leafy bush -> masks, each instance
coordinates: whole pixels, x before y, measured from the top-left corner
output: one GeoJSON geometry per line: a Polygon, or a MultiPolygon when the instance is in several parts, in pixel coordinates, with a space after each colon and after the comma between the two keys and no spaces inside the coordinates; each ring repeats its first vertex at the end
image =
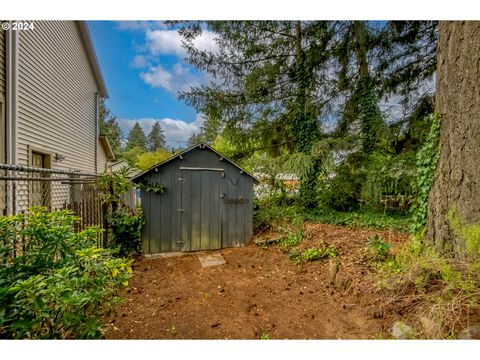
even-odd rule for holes
{"type": "Polygon", "coordinates": [[[354,211],[359,209],[360,205],[359,201],[360,197],[361,187],[364,182],[365,175],[363,171],[359,170],[355,170],[350,164],[344,164],[335,169],[335,176],[332,178],[327,178],[320,182],[318,193],[318,198],[319,206],[324,209],[330,209],[336,211],[354,211]]]}
{"type": "Polygon", "coordinates": [[[128,169],[123,169],[112,174],[105,174],[101,176],[97,184],[98,188],[102,191],[102,203],[104,215],[104,227],[106,231],[106,240],[103,246],[118,248],[118,256],[132,256],[141,253],[141,246],[142,242],[141,233],[144,222],[143,214],[140,207],[134,210],[124,203],[123,195],[133,189],[134,185],[128,177],[128,169]]]}
{"type": "Polygon", "coordinates": [[[385,211],[390,210],[406,213],[410,206],[413,196],[413,185],[415,173],[414,160],[411,152],[399,155],[387,152],[376,151],[369,156],[366,171],[366,176],[361,193],[362,206],[364,209],[381,210],[385,211]]]}
{"type": "Polygon", "coordinates": [[[254,213],[253,217],[254,225],[254,229],[257,231],[268,229],[277,230],[283,223],[288,222],[298,228],[303,222],[303,210],[296,206],[278,205],[269,198],[268,199],[256,200],[254,204],[254,213]]]}
{"type": "Polygon", "coordinates": [[[294,233],[289,233],[286,238],[282,239],[280,243],[280,247],[283,251],[287,251],[291,248],[298,245],[301,241],[303,237],[303,233],[301,232],[298,232],[294,233]]]}
{"type": "Polygon", "coordinates": [[[44,208],[34,208],[22,214],[0,218],[0,338],[97,338],[101,336],[101,317],[108,314],[120,300],[117,294],[121,287],[127,285],[131,270],[131,261],[113,257],[112,251],[95,247],[100,231],[96,228],[88,228],[76,234],[73,230],[73,223],[78,220],[70,211],[49,212],[44,208]],[[23,249],[18,246],[20,238],[25,245],[23,249]]]}
{"type": "Polygon", "coordinates": [[[306,262],[315,261],[323,259],[337,257],[338,255],[338,251],[335,246],[331,245],[327,245],[329,246],[322,248],[318,248],[314,247],[305,249],[303,252],[295,251],[290,252],[289,259],[298,262],[306,262]]]}
{"type": "Polygon", "coordinates": [[[373,236],[372,236],[367,239],[367,247],[375,258],[382,260],[386,259],[388,256],[391,248],[391,244],[384,242],[382,238],[381,238],[377,235],[373,236]]]}
{"type": "Polygon", "coordinates": [[[322,259],[335,257],[338,256],[338,252],[335,246],[331,245],[328,246],[324,248],[309,248],[305,250],[304,251],[301,256],[302,260],[307,261],[314,261],[322,259]]]}
{"type": "Polygon", "coordinates": [[[142,249],[142,228],[144,224],[144,218],[141,209],[138,209],[137,213],[119,212],[107,215],[108,227],[108,246],[118,248],[118,255],[123,256],[130,257],[140,253],[142,249]]]}
{"type": "Polygon", "coordinates": [[[322,258],[322,253],[321,249],[315,248],[308,248],[302,253],[301,258],[306,261],[313,261],[318,260],[322,258]]]}

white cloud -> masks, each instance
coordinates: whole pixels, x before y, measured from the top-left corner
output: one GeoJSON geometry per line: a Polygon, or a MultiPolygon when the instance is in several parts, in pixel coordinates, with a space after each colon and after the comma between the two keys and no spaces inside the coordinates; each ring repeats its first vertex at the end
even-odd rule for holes
{"type": "Polygon", "coordinates": [[[173,77],[171,73],[164,69],[162,65],[157,65],[159,66],[149,68],[148,72],[140,72],[140,76],[146,84],[150,85],[151,87],[162,88],[170,92],[173,92],[173,77]]]}
{"type": "Polygon", "coordinates": [[[147,58],[145,56],[141,55],[136,55],[131,63],[131,67],[136,68],[143,68],[147,66],[148,64],[147,58]]]}
{"type": "Polygon", "coordinates": [[[143,31],[148,30],[154,28],[162,28],[166,27],[165,23],[162,21],[138,21],[128,20],[126,21],[118,21],[116,22],[118,30],[139,31],[143,31]]]}
{"type": "Polygon", "coordinates": [[[159,119],[153,118],[125,119],[119,119],[118,122],[121,130],[125,137],[137,121],[138,122],[147,136],[153,125],[157,121],[159,121],[165,135],[168,146],[176,148],[185,146],[189,137],[193,134],[197,134],[200,132],[202,124],[204,123],[204,119],[201,115],[197,115],[194,121],[189,123],[183,120],[178,119],[164,118],[159,119]]]}
{"type": "Polygon", "coordinates": [[[146,71],[140,73],[140,76],[145,83],[155,88],[161,88],[176,95],[181,90],[186,90],[193,86],[197,86],[206,81],[205,76],[193,75],[187,67],[177,62],[170,71],[164,68],[162,65],[152,66],[146,71]]]}
{"type": "MultiPolygon", "coordinates": [[[[186,56],[186,51],[182,45],[182,38],[177,30],[146,30],[147,48],[154,55],[174,55],[182,57],[186,56]]],[[[200,50],[205,50],[216,51],[217,47],[214,36],[214,33],[209,31],[203,31],[201,35],[194,40],[195,47],[200,50]]]]}

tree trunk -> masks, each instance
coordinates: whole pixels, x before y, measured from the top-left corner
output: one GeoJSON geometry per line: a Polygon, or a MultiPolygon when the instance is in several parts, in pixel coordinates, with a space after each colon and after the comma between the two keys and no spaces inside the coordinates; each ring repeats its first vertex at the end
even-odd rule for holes
{"type": "Polygon", "coordinates": [[[356,40],[356,44],[357,62],[358,60],[360,78],[368,78],[369,74],[367,58],[367,52],[365,40],[365,30],[364,26],[365,26],[363,21],[354,21],[354,35],[356,40]]]}
{"type": "Polygon", "coordinates": [[[465,255],[464,239],[454,232],[447,220],[447,214],[453,208],[464,224],[472,224],[480,221],[480,22],[450,22],[440,22],[437,55],[437,75],[435,109],[442,117],[440,140],[441,151],[437,171],[438,175],[430,192],[428,205],[427,238],[443,253],[452,252],[454,256],[461,258],[465,255]]]}

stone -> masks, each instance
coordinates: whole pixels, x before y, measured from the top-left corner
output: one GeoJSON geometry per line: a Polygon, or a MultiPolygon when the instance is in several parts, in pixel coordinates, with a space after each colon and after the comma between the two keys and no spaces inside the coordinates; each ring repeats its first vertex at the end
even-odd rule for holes
{"type": "Polygon", "coordinates": [[[421,316],[419,320],[423,330],[424,335],[428,338],[431,339],[440,339],[441,337],[441,324],[425,316],[421,316]]]}
{"type": "Polygon", "coordinates": [[[226,262],[222,256],[221,254],[212,254],[210,255],[198,256],[200,262],[203,268],[219,265],[225,264],[226,262]]]}
{"type": "Polygon", "coordinates": [[[476,324],[471,326],[470,326],[463,330],[459,332],[457,338],[463,340],[471,340],[476,339],[476,340],[480,339],[480,324],[476,324]]]}
{"type": "Polygon", "coordinates": [[[397,339],[403,339],[401,340],[409,339],[413,339],[414,337],[414,333],[413,328],[404,323],[400,321],[398,321],[393,324],[391,331],[392,336],[397,339]]]}

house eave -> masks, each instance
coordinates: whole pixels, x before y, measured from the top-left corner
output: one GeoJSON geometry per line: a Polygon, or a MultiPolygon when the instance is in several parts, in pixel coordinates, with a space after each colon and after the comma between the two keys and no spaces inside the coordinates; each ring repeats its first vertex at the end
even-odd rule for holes
{"type": "Polygon", "coordinates": [[[85,21],[77,21],[77,23],[80,33],[82,41],[89,59],[90,65],[92,69],[100,94],[104,99],[109,97],[107,89],[98,61],[88,27],[87,22],[85,21]]]}
{"type": "Polygon", "coordinates": [[[115,160],[115,156],[112,149],[107,137],[104,135],[100,135],[99,138],[101,144],[103,148],[104,149],[108,160],[115,160]]]}

